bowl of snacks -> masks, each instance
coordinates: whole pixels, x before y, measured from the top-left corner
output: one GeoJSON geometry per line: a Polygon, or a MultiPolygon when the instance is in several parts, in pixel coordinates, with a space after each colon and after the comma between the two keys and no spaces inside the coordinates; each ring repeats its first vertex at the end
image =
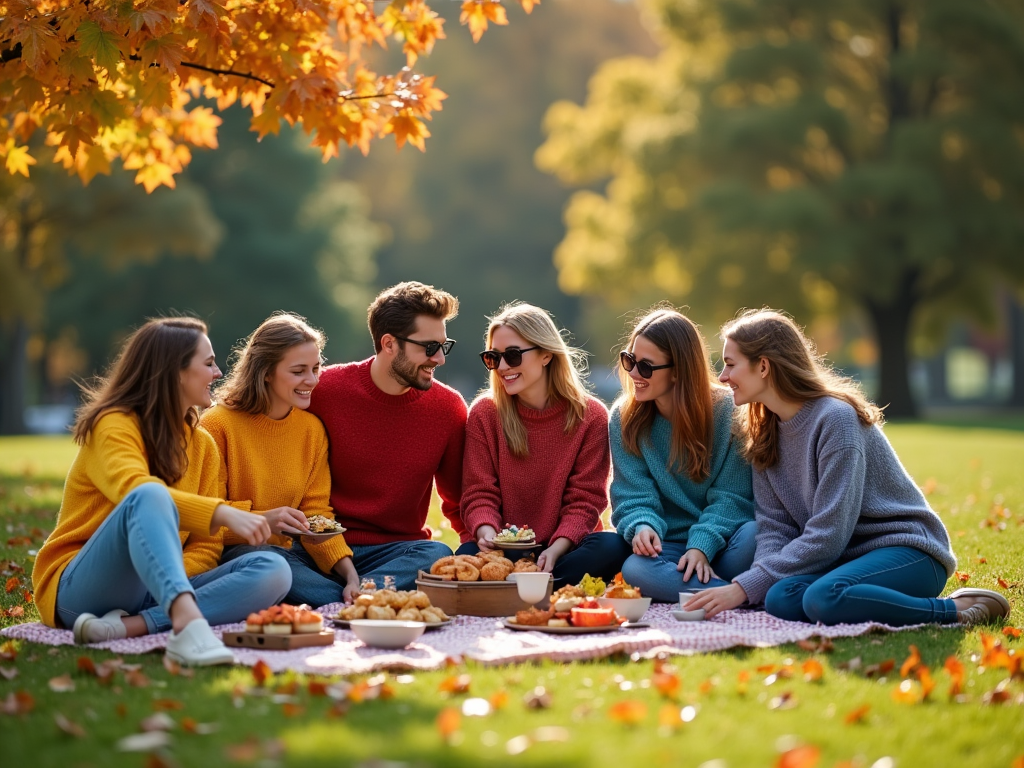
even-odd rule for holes
{"type": "Polygon", "coordinates": [[[508,549],[528,549],[537,546],[535,532],[527,526],[518,526],[509,524],[505,524],[504,529],[495,535],[493,540],[495,545],[508,549]]]}
{"type": "Polygon", "coordinates": [[[351,630],[366,646],[385,649],[403,649],[419,638],[427,628],[423,622],[388,620],[353,619],[349,624],[351,630]]]}
{"type": "Polygon", "coordinates": [[[612,583],[605,591],[603,596],[596,598],[601,606],[614,608],[616,612],[631,622],[640,621],[650,606],[652,599],[643,597],[639,589],[626,583],[621,572],[616,574],[612,583]]]}

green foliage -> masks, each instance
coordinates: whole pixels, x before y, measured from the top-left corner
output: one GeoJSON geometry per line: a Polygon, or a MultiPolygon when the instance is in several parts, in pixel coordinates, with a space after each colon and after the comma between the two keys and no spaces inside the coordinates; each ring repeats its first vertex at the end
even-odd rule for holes
{"type": "Polygon", "coordinates": [[[913,320],[952,310],[991,320],[992,288],[999,279],[1024,284],[1024,262],[1016,252],[1024,238],[1024,104],[1018,96],[1024,81],[1024,12],[1019,3],[954,0],[903,3],[764,0],[760,2],[647,0],[664,49],[657,59],[609,61],[593,76],[586,105],[554,104],[546,116],[547,141],[536,154],[539,166],[571,184],[611,176],[605,195],[579,191],[566,209],[567,234],[555,254],[561,283],[567,291],[601,294],[621,303],[655,285],[708,321],[721,322],[739,306],[780,305],[805,319],[859,308],[874,322],[882,357],[882,400],[904,415],[913,411],[906,379],[906,340],[913,320]]]}

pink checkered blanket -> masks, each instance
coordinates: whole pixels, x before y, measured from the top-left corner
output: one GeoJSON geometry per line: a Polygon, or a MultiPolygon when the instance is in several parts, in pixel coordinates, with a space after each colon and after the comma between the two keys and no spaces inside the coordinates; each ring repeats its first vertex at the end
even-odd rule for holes
{"type": "MultiPolygon", "coordinates": [[[[617,653],[638,654],[647,657],[661,653],[686,654],[721,650],[737,646],[758,647],[774,646],[818,636],[831,638],[861,635],[873,631],[893,632],[906,629],[871,623],[826,626],[780,620],[762,611],[729,611],[704,622],[678,622],[672,617],[670,605],[653,605],[643,619],[651,627],[588,635],[554,635],[505,629],[499,619],[462,616],[455,617],[449,626],[428,632],[406,649],[395,651],[367,647],[349,630],[336,629],[334,645],[280,651],[234,648],[238,664],[251,666],[261,659],[275,672],[287,670],[319,674],[353,674],[385,669],[429,670],[443,667],[449,658],[495,665],[515,663],[545,658],[557,661],[596,659],[617,653]]],[[[48,628],[38,623],[27,623],[0,630],[3,636],[50,645],[72,645],[72,632],[48,628]]],[[[92,647],[107,649],[116,654],[141,654],[165,648],[167,633],[96,644],[92,647]]],[[[216,626],[215,632],[242,630],[243,624],[216,626]]],[[[319,609],[326,615],[335,615],[341,606],[337,603],[319,609]]]]}

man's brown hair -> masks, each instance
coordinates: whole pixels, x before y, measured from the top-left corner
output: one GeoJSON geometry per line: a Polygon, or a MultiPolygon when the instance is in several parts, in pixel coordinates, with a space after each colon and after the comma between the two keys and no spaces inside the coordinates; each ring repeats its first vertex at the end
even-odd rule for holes
{"type": "Polygon", "coordinates": [[[418,282],[413,281],[400,283],[381,292],[370,305],[368,312],[368,324],[376,354],[382,350],[382,337],[387,334],[394,336],[407,336],[414,331],[417,316],[424,315],[444,321],[457,317],[459,305],[457,298],[446,292],[418,282]]]}

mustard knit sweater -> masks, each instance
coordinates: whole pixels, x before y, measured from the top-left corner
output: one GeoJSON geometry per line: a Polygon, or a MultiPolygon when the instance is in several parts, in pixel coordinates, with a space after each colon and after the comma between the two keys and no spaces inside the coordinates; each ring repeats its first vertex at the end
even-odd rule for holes
{"type": "MultiPolygon", "coordinates": [[[[308,517],[319,514],[334,520],[334,514],[330,504],[331,479],[328,461],[328,436],[318,417],[294,407],[285,419],[275,420],[263,415],[254,415],[217,405],[202,414],[201,424],[214,438],[221,456],[223,482],[222,491],[232,506],[249,511],[264,511],[283,506],[299,509],[308,517]]],[[[342,536],[303,545],[323,572],[330,573],[336,562],[353,554],[342,536]]],[[[286,548],[291,548],[292,538],[279,535],[271,538],[270,543],[286,548]]],[[[224,545],[245,543],[230,532],[224,531],[224,545]]]]}
{"type": "MultiPolygon", "coordinates": [[[[62,572],[113,510],[132,490],[145,483],[165,483],[150,473],[144,442],[135,413],[108,412],[97,420],[85,444],[80,449],[69,471],[55,528],[37,554],[32,574],[36,603],[44,623],[54,627],[57,591],[62,572]]],[[[188,467],[182,478],[169,489],[178,510],[186,574],[191,577],[217,566],[222,550],[222,536],[210,534],[213,513],[223,501],[218,497],[220,462],[215,443],[205,431],[199,429],[192,431],[187,448],[188,467]]]]}

